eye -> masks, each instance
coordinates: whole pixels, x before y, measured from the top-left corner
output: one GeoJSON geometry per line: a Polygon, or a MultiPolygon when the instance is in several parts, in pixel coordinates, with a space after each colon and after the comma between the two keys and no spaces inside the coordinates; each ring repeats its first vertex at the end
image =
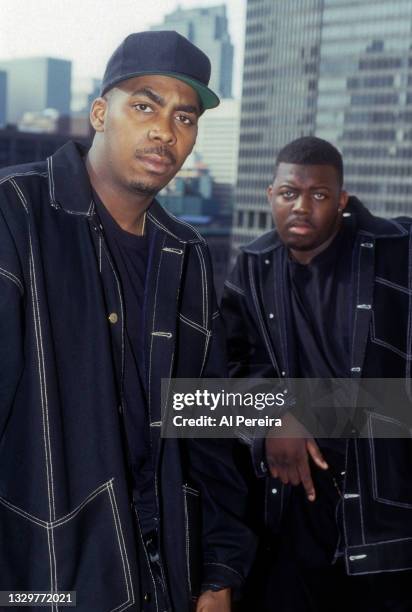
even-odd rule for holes
{"type": "Polygon", "coordinates": [[[315,192],[313,195],[314,199],[318,201],[322,201],[326,199],[327,197],[328,196],[324,193],[319,192],[315,192]]]}
{"type": "Polygon", "coordinates": [[[137,103],[132,106],[135,108],[135,109],[141,112],[148,113],[152,112],[152,108],[147,104],[143,103],[137,103]]]}
{"type": "Polygon", "coordinates": [[[287,190],[280,192],[280,196],[284,199],[287,200],[291,200],[295,197],[296,193],[295,191],[290,190],[287,190]]]}
{"type": "Polygon", "coordinates": [[[185,125],[194,125],[194,121],[189,117],[185,115],[180,114],[176,116],[177,120],[185,125]]]}

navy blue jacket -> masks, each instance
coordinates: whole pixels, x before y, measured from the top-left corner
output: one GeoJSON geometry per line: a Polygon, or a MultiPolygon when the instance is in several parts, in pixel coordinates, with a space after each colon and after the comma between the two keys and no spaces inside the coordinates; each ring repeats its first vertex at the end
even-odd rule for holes
{"type": "MultiPolygon", "coordinates": [[[[79,150],[70,142],[45,162],[1,170],[0,183],[0,590],[76,590],[78,612],[137,609],[140,597],[135,538],[141,536],[133,518],[122,419],[121,389],[124,357],[123,296],[94,207],[87,173],[79,150]]],[[[161,543],[175,612],[190,611],[194,546],[190,529],[192,508],[200,490],[203,549],[203,583],[238,587],[244,581],[254,543],[241,521],[244,503],[244,485],[234,468],[232,446],[221,440],[181,441],[161,438],[161,378],[225,375],[225,358],[219,314],[214,299],[208,250],[202,237],[190,226],[173,218],[154,201],[147,215],[153,238],[147,277],[145,316],[145,374],[161,543]]]]}
{"type": "MultiPolygon", "coordinates": [[[[412,235],[410,219],[388,220],[373,216],[356,198],[351,196],[346,214],[354,216],[357,230],[351,262],[352,274],[351,293],[348,297],[350,308],[353,343],[346,374],[347,378],[403,378],[405,398],[411,405],[412,325],[412,235]]],[[[412,441],[408,439],[393,439],[372,438],[347,441],[346,462],[343,497],[344,547],[347,573],[354,574],[412,569],[412,441]]],[[[288,288],[285,274],[287,253],[276,231],[270,231],[243,248],[225,288],[222,311],[227,330],[231,375],[240,377],[294,378],[297,374],[294,365],[288,288]]],[[[265,512],[268,524],[276,531],[287,504],[289,487],[268,477],[265,512]]],[[[251,443],[256,473],[261,477],[267,474],[261,440],[251,443]]],[[[378,417],[371,415],[369,426],[372,432],[379,429],[378,417]]],[[[396,437],[396,422],[391,436],[396,437]]]]}

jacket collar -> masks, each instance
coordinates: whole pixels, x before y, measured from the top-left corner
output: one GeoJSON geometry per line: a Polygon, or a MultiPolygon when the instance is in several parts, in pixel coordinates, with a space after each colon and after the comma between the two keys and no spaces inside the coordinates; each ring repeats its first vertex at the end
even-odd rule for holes
{"type": "MultiPolygon", "coordinates": [[[[393,219],[386,219],[373,215],[356,197],[351,196],[344,214],[352,216],[356,224],[358,233],[378,239],[403,237],[408,235],[408,230],[399,222],[393,219]]],[[[247,254],[262,255],[270,252],[284,245],[283,244],[276,230],[271,230],[240,249],[247,254]]]]}
{"type": "MultiPolygon", "coordinates": [[[[93,216],[95,209],[90,182],[83,158],[86,154],[87,148],[70,141],[55,152],[52,156],[47,159],[50,201],[52,206],[63,210],[69,214],[87,217],[93,216]]],[[[198,243],[204,241],[200,234],[188,224],[176,218],[167,211],[154,199],[148,211],[148,220],[156,226],[158,230],[164,231],[182,243],[198,243]]]]}

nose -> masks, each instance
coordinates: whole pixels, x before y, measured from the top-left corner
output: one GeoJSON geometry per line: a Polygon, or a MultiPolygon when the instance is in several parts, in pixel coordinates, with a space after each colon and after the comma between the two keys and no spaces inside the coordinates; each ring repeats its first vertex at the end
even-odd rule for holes
{"type": "Polygon", "coordinates": [[[169,117],[164,117],[158,116],[151,126],[149,130],[148,136],[151,141],[160,143],[166,145],[173,146],[176,142],[176,137],[169,117]]]}
{"type": "Polygon", "coordinates": [[[306,195],[302,193],[295,200],[293,206],[293,213],[298,214],[305,215],[310,213],[311,209],[311,200],[310,195],[306,195]]]}

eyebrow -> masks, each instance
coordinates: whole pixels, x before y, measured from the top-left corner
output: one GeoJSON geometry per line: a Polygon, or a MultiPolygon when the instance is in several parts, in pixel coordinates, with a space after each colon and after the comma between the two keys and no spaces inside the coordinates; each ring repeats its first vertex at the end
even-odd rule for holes
{"type": "MultiPolygon", "coordinates": [[[[155,103],[162,107],[166,107],[166,102],[163,97],[158,94],[150,88],[144,87],[133,91],[131,96],[142,95],[146,96],[155,103]]],[[[200,114],[200,110],[197,106],[191,105],[187,105],[183,104],[177,106],[175,110],[181,111],[198,115],[200,114]]]]}
{"type": "MultiPolygon", "coordinates": [[[[281,183],[278,187],[279,189],[285,187],[296,189],[299,189],[298,185],[295,184],[291,182],[283,182],[285,183],[281,183]]],[[[311,190],[318,189],[322,189],[331,190],[330,186],[323,184],[318,184],[310,187],[311,190]]]]}

